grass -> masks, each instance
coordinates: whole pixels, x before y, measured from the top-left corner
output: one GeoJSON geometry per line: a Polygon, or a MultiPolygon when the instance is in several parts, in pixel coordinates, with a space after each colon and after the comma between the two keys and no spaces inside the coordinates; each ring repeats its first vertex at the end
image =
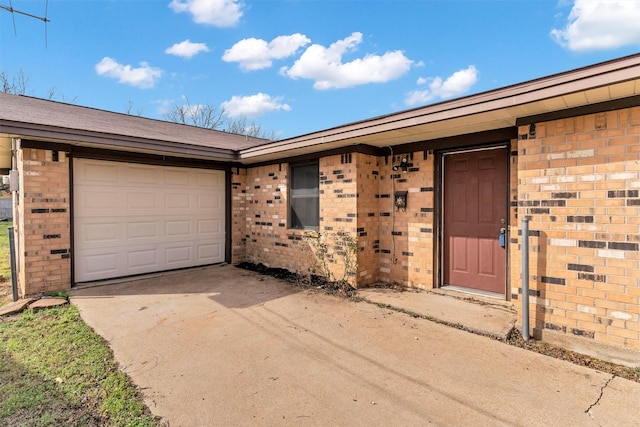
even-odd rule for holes
{"type": "Polygon", "coordinates": [[[9,221],[0,221],[0,281],[5,280],[10,281],[11,277],[9,247],[8,228],[13,226],[13,223],[9,221]]]}
{"type": "Polygon", "coordinates": [[[13,226],[12,221],[0,221],[0,305],[2,305],[2,300],[10,299],[11,291],[11,275],[10,262],[9,247],[8,228],[13,226]]]}
{"type": "Polygon", "coordinates": [[[41,426],[158,426],[159,422],[144,405],[139,392],[124,373],[119,370],[110,350],[105,341],[83,322],[76,307],[69,305],[35,312],[27,311],[0,322],[0,425],[41,426]]]}
{"type": "MultiPolygon", "coordinates": [[[[106,342],[82,321],[78,309],[70,304],[61,307],[38,311],[29,310],[11,317],[0,318],[0,426],[127,426],[136,427],[159,426],[159,422],[144,405],[141,394],[126,375],[120,371],[106,342]]],[[[0,221],[0,301],[10,299],[11,287],[8,229],[13,223],[0,221]]],[[[67,297],[66,291],[54,295],[67,297]]]]}

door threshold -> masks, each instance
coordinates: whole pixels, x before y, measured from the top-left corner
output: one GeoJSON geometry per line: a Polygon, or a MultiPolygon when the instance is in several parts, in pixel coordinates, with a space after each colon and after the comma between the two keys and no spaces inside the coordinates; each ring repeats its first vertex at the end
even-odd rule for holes
{"type": "Polygon", "coordinates": [[[505,294],[476,289],[459,286],[455,285],[444,285],[439,289],[446,291],[454,291],[473,295],[486,297],[491,298],[505,300],[505,294]]]}

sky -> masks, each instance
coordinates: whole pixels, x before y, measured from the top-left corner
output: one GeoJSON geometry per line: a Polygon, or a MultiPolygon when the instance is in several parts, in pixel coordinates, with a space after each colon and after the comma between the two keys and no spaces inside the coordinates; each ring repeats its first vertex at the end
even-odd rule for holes
{"type": "Polygon", "coordinates": [[[10,80],[21,74],[28,77],[27,95],[105,110],[163,120],[174,106],[210,106],[234,119],[244,118],[277,139],[284,139],[531,80],[640,52],[640,0],[203,0],[0,0],[0,5],[49,19],[48,24],[34,18],[0,9],[0,69],[10,80]]]}

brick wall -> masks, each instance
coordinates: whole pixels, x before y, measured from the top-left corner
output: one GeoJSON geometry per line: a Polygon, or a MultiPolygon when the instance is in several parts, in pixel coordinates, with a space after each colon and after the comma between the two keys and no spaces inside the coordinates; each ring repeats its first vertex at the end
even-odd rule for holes
{"type": "Polygon", "coordinates": [[[342,258],[338,255],[341,249],[338,245],[341,241],[339,236],[345,233],[357,240],[358,215],[358,188],[357,161],[360,157],[356,154],[339,155],[320,158],[320,218],[319,231],[325,234],[329,240],[330,249],[328,260],[330,269],[336,279],[345,279],[356,285],[358,274],[351,276],[346,274],[342,258]]]}
{"type": "Polygon", "coordinates": [[[434,156],[421,151],[388,157],[379,158],[379,172],[380,180],[378,196],[379,200],[380,238],[380,280],[425,289],[433,288],[434,205],[434,156]],[[407,209],[394,207],[394,192],[407,191],[407,209]],[[406,172],[392,170],[392,165],[398,165],[403,157],[407,157],[409,166],[406,172]]]}
{"type": "Polygon", "coordinates": [[[246,261],[246,242],[249,237],[246,230],[246,225],[248,221],[248,210],[246,194],[247,194],[247,169],[239,168],[232,170],[231,185],[232,198],[231,215],[231,243],[232,247],[231,256],[231,260],[232,264],[238,264],[246,261]]]}
{"type": "Polygon", "coordinates": [[[269,267],[285,268],[295,271],[303,269],[301,257],[297,255],[300,250],[302,232],[287,230],[287,201],[288,189],[287,185],[288,163],[277,164],[244,169],[240,169],[240,175],[233,175],[233,204],[232,208],[233,222],[233,237],[234,253],[233,262],[247,261],[257,264],[261,263],[269,267]]]}
{"type": "MultiPolygon", "coordinates": [[[[233,263],[245,261],[275,268],[283,268],[305,275],[319,273],[319,260],[314,255],[313,246],[304,238],[308,231],[288,229],[288,163],[240,169],[240,173],[233,176],[233,195],[234,203],[232,207],[233,239],[233,263]]],[[[344,158],[338,155],[322,158],[319,162],[320,184],[320,217],[319,232],[328,237],[344,231],[355,235],[356,227],[356,193],[355,164],[351,163],[343,164],[344,158]]],[[[335,255],[335,249],[332,245],[327,261],[335,277],[342,278],[344,271],[340,257],[335,255]]]]}
{"type": "Polygon", "coordinates": [[[357,153],[352,156],[357,169],[357,235],[359,252],[358,257],[358,286],[366,286],[377,282],[379,275],[379,249],[380,245],[379,222],[379,199],[378,195],[380,180],[378,158],[374,156],[357,153]]]}
{"type": "Polygon", "coordinates": [[[71,285],[70,232],[70,188],[69,163],[66,153],[47,150],[31,149],[18,149],[17,154],[17,161],[20,180],[20,187],[17,198],[17,221],[21,226],[14,226],[17,233],[17,261],[19,292],[21,296],[38,294],[56,290],[69,289],[71,285]]]}
{"type": "MultiPolygon", "coordinates": [[[[640,349],[640,156],[640,107],[522,126],[519,129],[518,156],[518,216],[527,215],[530,219],[530,270],[532,326],[539,330],[552,330],[605,343],[640,349]]],[[[516,297],[521,287],[520,262],[512,263],[512,292],[516,297]]],[[[514,252],[513,257],[520,257],[520,252],[514,252]]]]}
{"type": "MultiPolygon", "coordinates": [[[[392,164],[398,164],[404,155],[391,158],[355,153],[323,157],[319,160],[320,184],[320,217],[319,232],[330,240],[330,251],[327,260],[333,276],[339,279],[345,276],[343,260],[339,255],[340,248],[336,243],[341,233],[347,233],[356,239],[358,248],[356,276],[346,277],[353,285],[364,286],[382,281],[429,289],[433,287],[433,270],[434,166],[433,155],[418,152],[407,154],[410,166],[406,173],[392,170],[392,164]],[[393,191],[408,191],[408,208],[403,210],[393,207],[393,191]]],[[[245,261],[264,264],[271,267],[286,268],[303,274],[318,273],[318,259],[313,257],[313,247],[304,238],[305,231],[288,229],[287,179],[288,163],[239,170],[233,177],[233,263],[245,261]]]]}

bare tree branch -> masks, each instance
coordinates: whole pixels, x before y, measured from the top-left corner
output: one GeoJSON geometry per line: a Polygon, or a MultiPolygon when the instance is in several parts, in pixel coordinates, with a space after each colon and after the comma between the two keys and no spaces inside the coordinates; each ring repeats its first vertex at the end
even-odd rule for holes
{"type": "Polygon", "coordinates": [[[135,114],[133,112],[133,104],[134,104],[132,100],[128,100],[127,104],[125,107],[125,114],[129,115],[137,115],[135,116],[141,117],[143,114],[143,110],[142,108],[138,108],[135,113],[135,114]]]}
{"type": "MultiPolygon", "coordinates": [[[[29,88],[31,76],[26,74],[21,68],[12,79],[4,71],[0,72],[0,92],[17,95],[29,95],[29,88]]],[[[76,96],[70,101],[65,101],[64,95],[57,95],[55,85],[49,89],[45,99],[49,100],[53,100],[57,97],[63,102],[74,104],[77,100],[76,96]]],[[[34,94],[29,96],[35,96],[34,94]]]]}
{"type": "Polygon", "coordinates": [[[186,98],[186,104],[182,105],[173,105],[168,112],[164,114],[165,120],[178,123],[210,129],[218,129],[224,124],[226,116],[225,110],[209,104],[191,104],[188,98],[186,98]]]}

